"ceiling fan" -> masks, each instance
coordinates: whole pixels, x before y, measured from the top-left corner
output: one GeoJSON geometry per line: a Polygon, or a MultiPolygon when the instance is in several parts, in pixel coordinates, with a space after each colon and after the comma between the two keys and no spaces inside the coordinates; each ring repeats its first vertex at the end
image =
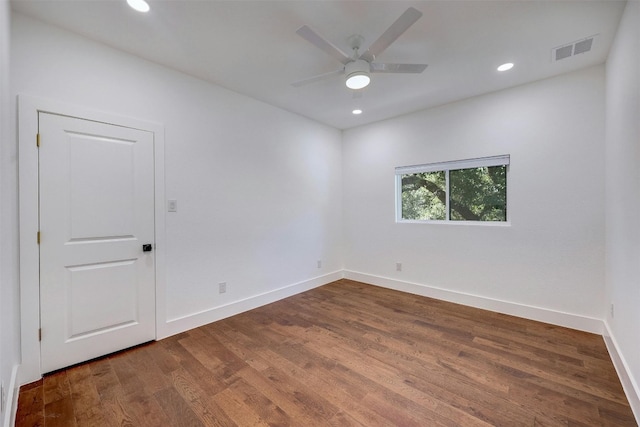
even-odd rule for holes
{"type": "Polygon", "coordinates": [[[345,82],[347,87],[354,90],[362,89],[370,83],[370,73],[422,73],[426,68],[428,64],[403,64],[374,62],[376,58],[421,17],[422,13],[411,6],[364,52],[360,55],[359,50],[364,39],[359,35],[352,35],[348,40],[353,52],[351,56],[345,53],[329,41],[322,37],[307,25],[301,27],[295,32],[300,36],[343,64],[345,66],[334,71],[291,83],[295,88],[329,78],[336,75],[345,74],[346,78],[345,82]]]}

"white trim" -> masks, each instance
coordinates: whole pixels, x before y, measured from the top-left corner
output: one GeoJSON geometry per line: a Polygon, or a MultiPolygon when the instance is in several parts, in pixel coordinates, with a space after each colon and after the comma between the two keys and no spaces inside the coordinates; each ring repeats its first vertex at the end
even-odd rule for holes
{"type": "Polygon", "coordinates": [[[398,167],[395,168],[395,175],[401,175],[428,172],[444,171],[453,170],[486,167],[509,165],[510,163],[510,154],[503,155],[477,158],[433,163],[398,167]]]}
{"type": "Polygon", "coordinates": [[[635,381],[628,364],[621,351],[619,351],[619,347],[615,338],[611,332],[610,326],[605,319],[604,324],[603,338],[617,373],[630,406],[638,424],[640,425],[640,388],[635,381]]]}
{"type": "Polygon", "coordinates": [[[339,270],[331,273],[306,280],[237,301],[200,312],[173,319],[167,321],[163,329],[166,334],[158,337],[160,339],[202,326],[264,305],[272,303],[297,294],[303,292],[325,285],[343,278],[343,271],[339,270]]]}
{"type": "Polygon", "coordinates": [[[464,305],[492,311],[569,328],[602,335],[603,331],[603,323],[601,319],[594,318],[537,307],[489,298],[427,285],[414,283],[347,270],[343,272],[345,278],[391,289],[464,305]]]}
{"type": "Polygon", "coordinates": [[[156,282],[156,336],[161,335],[163,323],[158,319],[165,319],[165,255],[164,176],[164,126],[159,123],[120,116],[54,100],[24,95],[18,95],[19,118],[18,129],[19,172],[20,264],[21,350],[22,354],[22,363],[18,380],[21,385],[41,379],[40,354],[40,344],[38,339],[39,319],[39,252],[35,237],[38,229],[38,154],[35,142],[38,129],[38,113],[44,112],[81,118],[148,131],[154,134],[155,190],[155,214],[156,228],[155,232],[156,282]]]}
{"type": "Polygon", "coordinates": [[[8,393],[4,417],[3,426],[6,427],[11,427],[15,426],[16,417],[18,400],[19,395],[18,374],[20,365],[15,365],[12,370],[12,373],[8,389],[8,393]]]}
{"type": "Polygon", "coordinates": [[[472,221],[430,220],[410,220],[402,219],[395,222],[405,224],[423,224],[427,223],[431,225],[460,226],[477,226],[500,227],[510,227],[511,225],[510,221],[472,221]]]}
{"type": "Polygon", "coordinates": [[[401,177],[396,174],[395,177],[395,219],[396,223],[401,222],[402,220],[402,188],[401,177]]]}
{"type": "Polygon", "coordinates": [[[451,220],[450,215],[451,203],[451,199],[450,194],[451,196],[450,181],[450,170],[446,168],[445,173],[445,188],[446,192],[445,209],[445,222],[450,222],[451,220]]]}

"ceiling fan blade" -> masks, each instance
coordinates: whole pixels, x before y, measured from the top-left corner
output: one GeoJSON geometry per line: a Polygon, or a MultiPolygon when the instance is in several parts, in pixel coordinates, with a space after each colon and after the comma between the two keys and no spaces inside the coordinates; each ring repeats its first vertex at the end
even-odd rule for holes
{"type": "Polygon", "coordinates": [[[373,60],[388,47],[422,16],[422,12],[410,6],[367,50],[359,57],[369,62],[375,61],[373,60]]]}
{"type": "Polygon", "coordinates": [[[371,63],[371,72],[376,73],[421,73],[427,68],[428,64],[405,64],[383,63],[371,63]]]}
{"type": "Polygon", "coordinates": [[[329,55],[345,65],[352,60],[350,57],[333,44],[318,34],[305,24],[296,31],[297,34],[329,55]]]}
{"type": "Polygon", "coordinates": [[[291,85],[295,87],[300,87],[305,85],[314,83],[343,73],[345,69],[341,69],[319,75],[294,82],[291,85]]]}

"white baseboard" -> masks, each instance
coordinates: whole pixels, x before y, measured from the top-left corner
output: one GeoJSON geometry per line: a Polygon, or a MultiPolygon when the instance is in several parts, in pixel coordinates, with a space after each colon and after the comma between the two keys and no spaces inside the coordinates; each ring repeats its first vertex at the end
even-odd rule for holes
{"type": "Polygon", "coordinates": [[[601,335],[604,328],[602,320],[574,314],[560,312],[543,308],[531,306],[448,290],[436,287],[397,280],[353,271],[345,270],[343,274],[345,278],[391,289],[464,305],[538,321],[601,335]]]}
{"type": "Polygon", "coordinates": [[[343,278],[343,272],[340,270],[321,276],[293,284],[241,300],[232,302],[228,304],[178,318],[168,320],[161,330],[157,330],[158,339],[164,338],[220,320],[297,294],[332,282],[343,278]]]}
{"type": "Polygon", "coordinates": [[[640,426],[640,388],[631,374],[626,360],[620,351],[616,340],[612,333],[609,325],[606,320],[603,325],[605,326],[603,336],[605,343],[615,368],[622,384],[625,393],[637,422],[640,426]]]}
{"type": "Polygon", "coordinates": [[[12,370],[12,373],[9,386],[7,389],[8,393],[4,417],[3,424],[1,424],[5,427],[13,427],[15,423],[17,408],[19,394],[18,375],[19,365],[15,365],[12,370]]]}

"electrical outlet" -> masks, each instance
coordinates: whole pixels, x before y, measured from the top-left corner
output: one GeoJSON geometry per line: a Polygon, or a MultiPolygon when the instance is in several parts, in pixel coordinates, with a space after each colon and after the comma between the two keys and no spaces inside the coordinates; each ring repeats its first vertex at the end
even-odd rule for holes
{"type": "Polygon", "coordinates": [[[612,304],[614,303],[610,304],[610,314],[611,318],[614,318],[614,304],[612,304]]]}
{"type": "Polygon", "coordinates": [[[222,282],[220,283],[219,284],[219,294],[226,293],[227,289],[227,284],[226,282],[222,282]]]}
{"type": "Polygon", "coordinates": [[[402,264],[401,262],[397,262],[396,265],[396,271],[402,271],[402,264]]]}
{"type": "Polygon", "coordinates": [[[177,200],[168,200],[168,204],[167,202],[168,208],[168,212],[177,212],[177,200]]]}
{"type": "Polygon", "coordinates": [[[317,267],[318,269],[322,268],[322,262],[323,261],[319,260],[317,262],[317,267]]]}

